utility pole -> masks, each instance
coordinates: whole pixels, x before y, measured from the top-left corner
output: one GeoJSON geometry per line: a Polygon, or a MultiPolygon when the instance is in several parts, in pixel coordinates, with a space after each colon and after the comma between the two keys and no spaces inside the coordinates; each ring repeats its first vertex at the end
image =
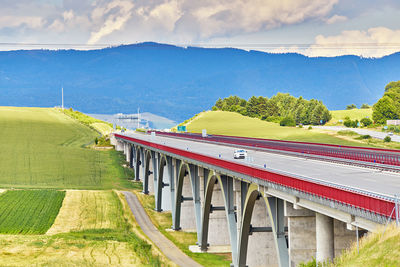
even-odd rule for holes
{"type": "Polygon", "coordinates": [[[140,109],[138,106],[137,120],[137,128],[140,128],[140,109]]]}
{"type": "Polygon", "coordinates": [[[62,88],[62,110],[64,110],[64,105],[63,92],[63,86],[62,88]]]}

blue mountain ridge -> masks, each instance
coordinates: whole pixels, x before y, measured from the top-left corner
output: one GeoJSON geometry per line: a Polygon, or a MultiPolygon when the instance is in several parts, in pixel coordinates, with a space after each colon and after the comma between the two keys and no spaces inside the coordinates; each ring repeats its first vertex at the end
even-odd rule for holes
{"type": "Polygon", "coordinates": [[[64,86],[64,97],[65,105],[86,113],[135,113],[137,108],[178,121],[186,119],[203,110],[210,109],[218,98],[236,95],[246,99],[254,95],[272,96],[278,92],[287,92],[295,96],[302,96],[307,99],[315,98],[323,101],[329,109],[343,109],[348,104],[354,103],[359,106],[363,103],[374,104],[382,95],[386,84],[391,81],[400,80],[400,52],[380,58],[364,58],[356,56],[322,57],[307,57],[296,53],[276,54],[230,48],[213,48],[183,47],[149,42],[87,51],[75,50],[24,50],[0,52],[0,105],[17,106],[53,106],[61,104],[61,87],[64,86]]]}

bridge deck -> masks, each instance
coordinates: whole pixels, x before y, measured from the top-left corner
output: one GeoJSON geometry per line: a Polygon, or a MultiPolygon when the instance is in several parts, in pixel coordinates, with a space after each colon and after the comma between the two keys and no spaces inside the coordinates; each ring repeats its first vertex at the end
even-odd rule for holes
{"type": "Polygon", "coordinates": [[[374,193],[391,197],[400,193],[400,174],[388,172],[372,169],[307,159],[291,156],[252,150],[248,150],[248,158],[253,159],[249,161],[241,159],[233,159],[233,153],[236,148],[225,145],[218,145],[174,138],[161,136],[152,137],[147,135],[133,133],[126,135],[149,142],[156,143],[209,156],[247,165],[264,168],[265,163],[267,169],[273,171],[284,172],[292,176],[321,181],[374,193]]]}

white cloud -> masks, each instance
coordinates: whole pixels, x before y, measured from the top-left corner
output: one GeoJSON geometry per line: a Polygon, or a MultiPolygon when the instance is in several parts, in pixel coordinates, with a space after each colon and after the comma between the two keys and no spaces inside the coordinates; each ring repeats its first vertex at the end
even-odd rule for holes
{"type": "Polygon", "coordinates": [[[177,33],[189,34],[198,39],[202,39],[241,33],[250,33],[273,28],[280,27],[281,25],[296,24],[311,18],[324,19],[339,0],[283,0],[279,1],[271,0],[204,0],[195,2],[185,1],[181,1],[179,6],[182,16],[177,22],[176,27],[177,33]]]}
{"type": "Polygon", "coordinates": [[[0,16],[0,29],[3,28],[10,27],[8,28],[13,28],[23,26],[33,29],[38,29],[42,28],[45,22],[45,21],[42,17],[36,16],[0,16]]]}
{"type": "Polygon", "coordinates": [[[343,31],[341,34],[333,36],[328,36],[318,35],[315,39],[315,43],[304,53],[311,56],[332,56],[352,54],[367,57],[380,57],[400,51],[400,30],[394,30],[383,27],[374,27],[376,28],[371,28],[365,31],[354,30],[350,31],[343,31]]]}
{"type": "Polygon", "coordinates": [[[334,23],[346,21],[348,18],[345,16],[341,16],[336,14],[331,17],[327,19],[326,18],[326,23],[329,24],[334,24],[334,23]]]}
{"type": "Polygon", "coordinates": [[[104,20],[99,29],[91,32],[90,38],[87,44],[94,44],[98,42],[101,38],[114,32],[121,29],[132,16],[132,11],[134,4],[129,1],[119,0],[114,0],[105,7],[98,7],[94,9],[91,16],[94,22],[104,20]]]}

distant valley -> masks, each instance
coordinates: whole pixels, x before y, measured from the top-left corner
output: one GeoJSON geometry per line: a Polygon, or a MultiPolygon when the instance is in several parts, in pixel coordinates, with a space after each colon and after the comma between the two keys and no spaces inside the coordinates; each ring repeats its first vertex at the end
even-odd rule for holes
{"type": "MultiPolygon", "coordinates": [[[[114,125],[118,125],[124,127],[128,129],[136,129],[138,125],[138,114],[124,114],[121,113],[117,114],[86,114],[95,118],[112,123],[114,125]]],[[[171,128],[177,124],[176,122],[164,117],[153,114],[148,112],[144,112],[139,115],[139,127],[148,127],[152,129],[167,129],[171,128]]]]}

